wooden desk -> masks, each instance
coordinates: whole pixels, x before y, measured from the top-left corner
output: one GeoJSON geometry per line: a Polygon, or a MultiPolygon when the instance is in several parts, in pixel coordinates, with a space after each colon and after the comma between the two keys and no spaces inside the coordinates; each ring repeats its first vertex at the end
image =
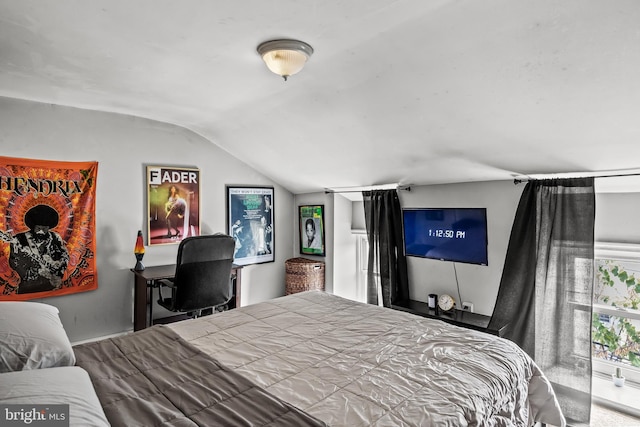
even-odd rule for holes
{"type": "Polygon", "coordinates": [[[498,336],[502,336],[505,330],[506,325],[496,328],[488,328],[490,317],[483,315],[466,311],[459,310],[455,310],[449,313],[444,313],[434,309],[430,309],[427,303],[412,300],[401,301],[391,305],[393,309],[404,311],[424,317],[437,319],[459,326],[480,331],[498,336]]]}
{"type": "MultiPolygon", "coordinates": [[[[157,281],[174,277],[176,265],[172,264],[164,265],[147,267],[141,271],[131,270],[134,274],[134,332],[143,329],[153,324],[153,289],[158,287],[157,281]]],[[[233,295],[231,300],[228,304],[229,308],[235,308],[240,307],[241,301],[241,271],[242,267],[234,264],[231,271],[231,276],[233,295]]]]}

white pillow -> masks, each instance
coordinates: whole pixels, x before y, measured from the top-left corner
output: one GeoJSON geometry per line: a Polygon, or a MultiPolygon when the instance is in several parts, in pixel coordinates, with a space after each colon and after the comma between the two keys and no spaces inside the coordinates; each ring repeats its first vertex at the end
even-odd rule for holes
{"type": "MultiPolygon", "coordinates": [[[[15,409],[21,408],[27,411],[34,406],[69,404],[69,426],[91,426],[100,427],[109,425],[87,372],[78,366],[31,370],[5,373],[0,374],[0,406],[9,405],[18,405],[15,409]]],[[[2,425],[4,413],[0,413],[0,425],[2,425]]]]}
{"type": "Polygon", "coordinates": [[[59,317],[57,308],[47,304],[32,302],[0,302],[0,373],[61,366],[73,366],[75,362],[75,356],[71,345],[59,317]]]}

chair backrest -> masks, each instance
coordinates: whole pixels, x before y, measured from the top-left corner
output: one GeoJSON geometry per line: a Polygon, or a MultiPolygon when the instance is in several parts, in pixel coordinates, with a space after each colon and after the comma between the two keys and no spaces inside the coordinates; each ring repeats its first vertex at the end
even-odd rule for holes
{"type": "Polygon", "coordinates": [[[189,237],[182,240],[178,248],[175,278],[176,291],[173,305],[177,311],[191,311],[211,307],[216,307],[227,303],[232,298],[232,289],[230,279],[231,270],[234,256],[235,242],[231,236],[219,234],[189,237]]]}

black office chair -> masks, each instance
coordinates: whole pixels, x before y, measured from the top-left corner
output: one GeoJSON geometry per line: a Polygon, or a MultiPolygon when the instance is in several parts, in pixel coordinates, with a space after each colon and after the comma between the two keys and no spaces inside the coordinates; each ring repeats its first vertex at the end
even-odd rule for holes
{"type": "Polygon", "coordinates": [[[184,238],[178,248],[175,275],[173,279],[165,279],[159,280],[159,304],[170,311],[187,313],[192,317],[199,317],[203,310],[210,309],[215,310],[227,304],[233,296],[230,278],[235,246],[235,242],[232,237],[224,234],[216,234],[184,238]],[[163,298],[162,291],[165,286],[171,288],[171,297],[163,298]]]}

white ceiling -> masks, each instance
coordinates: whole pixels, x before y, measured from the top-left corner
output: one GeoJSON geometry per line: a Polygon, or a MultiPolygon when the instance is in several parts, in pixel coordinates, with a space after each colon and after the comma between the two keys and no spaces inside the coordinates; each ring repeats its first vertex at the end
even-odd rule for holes
{"type": "Polygon", "coordinates": [[[640,4],[635,0],[219,0],[0,0],[0,96],[134,115],[176,124],[197,132],[296,194],[329,188],[386,184],[425,184],[507,179],[522,175],[568,172],[634,171],[640,168],[640,4]],[[315,51],[304,70],[286,82],[266,69],[255,49],[260,42],[277,38],[297,38],[311,44],[315,51]]]}

